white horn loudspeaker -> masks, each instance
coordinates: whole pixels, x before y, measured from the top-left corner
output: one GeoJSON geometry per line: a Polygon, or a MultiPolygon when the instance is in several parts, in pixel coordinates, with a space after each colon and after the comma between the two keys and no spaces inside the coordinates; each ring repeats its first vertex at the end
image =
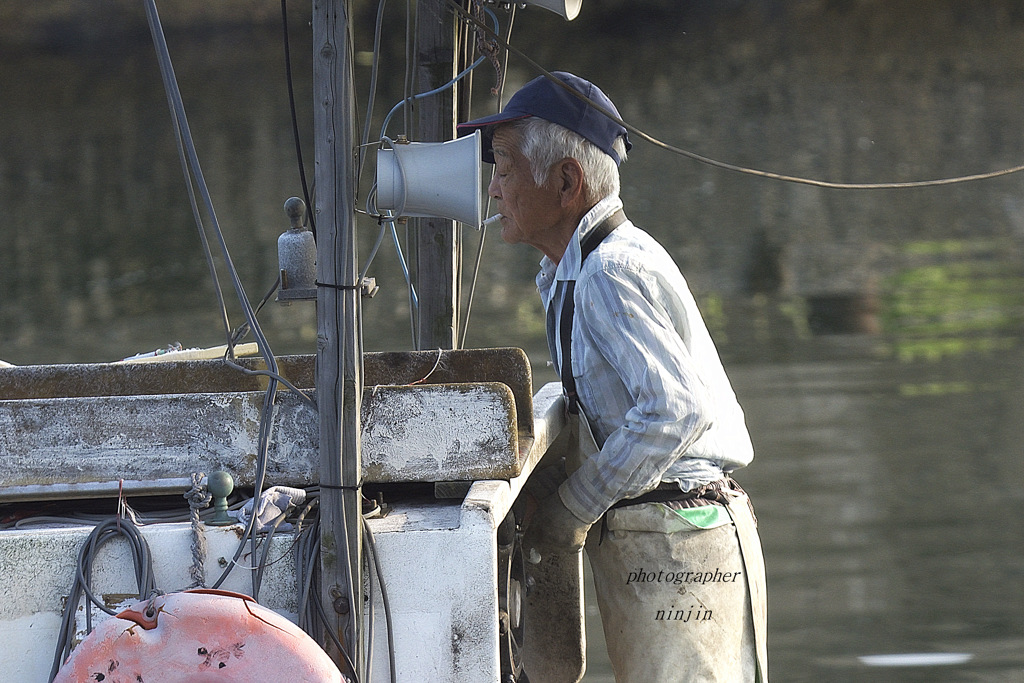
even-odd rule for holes
{"type": "Polygon", "coordinates": [[[570,21],[576,18],[581,8],[582,0],[527,0],[525,4],[541,7],[557,14],[570,21]]]}
{"type": "Polygon", "coordinates": [[[449,218],[479,228],[481,224],[482,201],[481,180],[481,133],[477,131],[471,135],[440,143],[394,143],[392,147],[379,149],[377,153],[377,172],[376,205],[378,210],[391,210],[397,216],[420,217],[428,216],[449,218]]]}

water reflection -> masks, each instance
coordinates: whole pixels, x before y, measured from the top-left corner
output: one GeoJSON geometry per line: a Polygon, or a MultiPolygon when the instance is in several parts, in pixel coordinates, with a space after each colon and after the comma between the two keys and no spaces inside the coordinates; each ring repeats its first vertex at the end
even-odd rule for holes
{"type": "MultiPolygon", "coordinates": [[[[758,506],[769,569],[772,676],[782,681],[1010,681],[1024,671],[1024,531],[1021,520],[1024,290],[1024,211],[1017,177],[923,192],[838,193],[753,179],[685,162],[638,143],[624,170],[624,195],[630,215],[668,245],[691,282],[748,414],[758,458],[740,478],[758,506]],[[969,661],[871,667],[862,656],[919,653],[970,653],[969,661]]],[[[1024,28],[1011,3],[945,2],[736,2],[716,4],[653,3],[645,16],[609,0],[570,26],[536,13],[516,24],[521,43],[543,64],[589,74],[617,99],[625,117],[661,138],[741,163],[845,180],[895,180],[983,170],[1024,160],[1019,110],[1024,88],[1012,70],[1024,44],[1024,28]],[[605,55],[626,48],[634,58],[610,63],[605,55]],[[655,20],[667,36],[652,41],[648,28],[655,20]]],[[[212,290],[192,223],[151,47],[128,41],[66,53],[11,47],[0,60],[0,204],[6,209],[0,230],[0,358],[20,364],[111,360],[181,341],[187,346],[223,343],[212,290]]],[[[171,49],[221,223],[250,297],[257,300],[276,275],[275,239],[288,225],[281,204],[299,193],[276,27],[171,35],[171,49]]],[[[534,359],[537,382],[553,381],[533,279],[538,256],[487,234],[467,346],[520,345],[534,359]]],[[[408,299],[394,249],[382,249],[371,270],[382,290],[364,306],[368,349],[409,348],[408,299]]],[[[315,313],[310,305],[267,305],[260,318],[278,354],[315,350],[315,313]]],[[[308,71],[297,69],[300,119],[310,120],[308,71]]],[[[611,680],[597,647],[586,681],[611,680]]],[[[306,55],[311,49],[302,21],[295,21],[293,46],[306,55]]],[[[389,79],[380,98],[389,104],[401,97],[400,79],[389,79]]],[[[511,64],[509,88],[533,75],[520,64],[511,64]]],[[[359,227],[364,250],[373,242],[378,227],[370,221],[359,227]]],[[[474,255],[479,234],[468,232],[463,251],[474,255]]]]}
{"type": "Polygon", "coordinates": [[[1012,680],[1024,665],[1024,658],[1007,650],[1008,643],[1019,642],[1022,621],[1014,608],[1024,596],[1024,578],[1019,519],[1020,443],[1024,428],[1018,408],[1009,408],[1024,389],[1020,351],[949,359],[945,364],[856,361],[745,368],[734,374],[763,457],[744,477],[760,504],[763,538],[771,558],[773,656],[785,680],[1012,680]],[[866,670],[857,656],[914,652],[969,652],[974,659],[949,670],[866,670]],[[918,391],[939,377],[957,389],[949,393],[918,391]]]}

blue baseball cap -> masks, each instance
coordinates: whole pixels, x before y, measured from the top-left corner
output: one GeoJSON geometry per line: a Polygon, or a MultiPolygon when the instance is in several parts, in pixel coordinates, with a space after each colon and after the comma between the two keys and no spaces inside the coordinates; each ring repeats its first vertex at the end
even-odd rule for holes
{"type": "MultiPolygon", "coordinates": [[[[494,163],[492,144],[493,129],[495,125],[535,116],[562,126],[577,133],[611,156],[617,165],[622,163],[612,144],[619,136],[623,137],[627,151],[631,149],[626,130],[622,125],[543,75],[532,80],[515,93],[501,112],[457,125],[459,136],[470,134],[479,129],[483,134],[483,162],[494,163]]],[[[567,86],[621,119],[620,115],[612,102],[598,87],[586,80],[566,72],[555,71],[552,75],[567,86]]]]}

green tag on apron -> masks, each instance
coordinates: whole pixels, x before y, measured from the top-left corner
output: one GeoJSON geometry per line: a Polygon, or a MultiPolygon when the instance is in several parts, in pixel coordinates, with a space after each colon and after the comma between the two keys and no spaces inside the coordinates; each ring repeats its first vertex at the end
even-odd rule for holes
{"type": "Polygon", "coordinates": [[[727,511],[723,506],[717,505],[706,505],[698,507],[677,509],[674,512],[696,528],[705,529],[716,528],[732,521],[727,511]]]}

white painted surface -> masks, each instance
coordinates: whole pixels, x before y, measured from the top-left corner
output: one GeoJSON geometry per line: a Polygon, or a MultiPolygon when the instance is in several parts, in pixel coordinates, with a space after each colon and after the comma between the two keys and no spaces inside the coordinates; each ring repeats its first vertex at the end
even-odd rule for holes
{"type": "MultiPolygon", "coordinates": [[[[0,633],[8,634],[0,651],[0,664],[16,680],[44,683],[48,677],[60,627],[63,605],[72,584],[78,552],[92,527],[72,527],[0,531],[0,572],[6,577],[0,608],[0,633]]],[[[157,524],[141,529],[153,552],[154,572],[158,588],[167,593],[189,587],[191,528],[189,524],[157,524]]],[[[101,547],[94,565],[94,591],[103,596],[137,594],[130,552],[123,541],[113,541],[101,547]]],[[[268,568],[261,602],[287,615],[295,612],[294,564],[289,560],[268,568]]],[[[207,528],[208,553],[207,576],[210,583],[220,575],[219,564],[231,558],[237,545],[236,528],[207,528]]],[[[249,573],[236,569],[224,584],[223,589],[249,593],[249,573]]],[[[283,537],[274,541],[274,557],[288,554],[290,539],[283,537]]]]}
{"type": "MultiPolygon", "coordinates": [[[[562,426],[560,392],[550,384],[538,393],[534,403],[535,441],[520,475],[504,481],[477,481],[464,501],[426,501],[397,503],[387,517],[368,520],[377,544],[394,617],[398,680],[407,682],[482,683],[499,681],[496,526],[505,518],[533,468],[562,426]]],[[[62,603],[71,586],[77,553],[92,527],[48,528],[0,531],[0,574],[6,577],[0,601],[0,666],[11,680],[43,683],[48,675],[58,633],[62,603]]],[[[153,552],[157,585],[166,592],[189,586],[191,527],[186,524],[158,524],[142,528],[153,552]]],[[[295,613],[294,569],[288,534],[276,536],[271,556],[282,559],[270,566],[265,578],[260,602],[288,616],[295,613]]],[[[128,550],[117,542],[103,547],[95,565],[95,590],[101,594],[135,593],[134,576],[128,550]]],[[[220,563],[232,557],[237,543],[236,528],[208,528],[206,575],[210,583],[221,574],[220,563]]],[[[387,646],[383,608],[379,591],[373,593],[376,615],[372,681],[388,681],[387,646]]],[[[577,597],[545,627],[573,635],[578,656],[582,657],[580,604],[577,597]]],[[[249,593],[249,573],[238,568],[222,588],[249,593]]]]}
{"type": "MultiPolygon", "coordinates": [[[[459,503],[419,507],[410,516],[399,509],[396,517],[408,519],[411,531],[393,520],[371,520],[385,576],[394,613],[399,681],[497,681],[496,550],[493,528],[459,521],[459,503]]],[[[4,636],[0,665],[11,680],[45,682],[49,671],[59,631],[62,603],[71,586],[77,552],[91,528],[0,531],[0,569],[9,577],[0,606],[0,631],[4,636]]],[[[186,524],[158,524],[141,529],[152,549],[157,585],[163,591],[181,590],[189,585],[191,527],[186,524]]],[[[271,558],[283,558],[268,569],[259,601],[291,618],[295,612],[294,567],[289,535],[276,536],[271,558]]],[[[101,596],[117,599],[136,592],[133,570],[126,544],[117,540],[100,549],[94,569],[94,590],[101,596]]],[[[237,543],[236,528],[208,528],[207,576],[211,583],[220,573],[219,564],[231,558],[237,543]]],[[[373,593],[377,611],[374,680],[388,681],[385,621],[379,590],[373,593]]],[[[249,572],[236,568],[221,588],[250,594],[249,572]]]]}

